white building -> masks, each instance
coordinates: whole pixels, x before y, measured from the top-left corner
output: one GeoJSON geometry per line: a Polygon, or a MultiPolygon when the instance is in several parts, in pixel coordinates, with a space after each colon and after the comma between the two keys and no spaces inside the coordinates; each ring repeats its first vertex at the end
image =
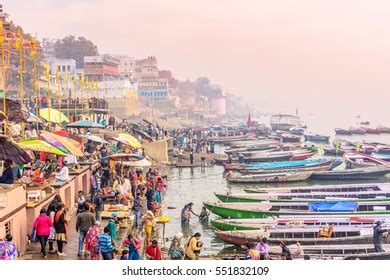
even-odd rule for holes
{"type": "Polygon", "coordinates": [[[47,60],[51,60],[54,59],[55,55],[54,54],[54,46],[58,39],[50,38],[43,38],[42,41],[42,47],[43,53],[44,55],[47,60]]]}

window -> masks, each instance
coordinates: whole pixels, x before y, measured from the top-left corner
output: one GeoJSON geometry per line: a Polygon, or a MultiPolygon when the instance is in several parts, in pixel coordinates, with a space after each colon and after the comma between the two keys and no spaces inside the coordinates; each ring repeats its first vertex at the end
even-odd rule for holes
{"type": "Polygon", "coordinates": [[[67,70],[69,73],[71,68],[69,64],[67,67],[67,70]]]}
{"type": "Polygon", "coordinates": [[[66,66],[64,64],[62,67],[62,72],[65,72],[66,70],[66,66]]]}
{"type": "Polygon", "coordinates": [[[5,226],[5,234],[11,234],[12,236],[12,225],[11,221],[7,221],[9,222],[5,223],[4,228],[5,226]]]}
{"type": "Polygon", "coordinates": [[[57,69],[60,73],[61,69],[61,66],[59,65],[58,64],[57,69]]]}

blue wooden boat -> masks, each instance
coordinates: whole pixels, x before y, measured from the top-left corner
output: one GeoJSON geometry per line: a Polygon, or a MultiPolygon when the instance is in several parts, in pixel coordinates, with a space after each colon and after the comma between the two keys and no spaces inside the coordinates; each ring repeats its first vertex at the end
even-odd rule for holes
{"type": "Polygon", "coordinates": [[[312,159],[308,160],[288,161],[275,162],[265,163],[247,164],[241,169],[246,170],[250,170],[263,169],[267,170],[278,169],[295,168],[300,167],[308,167],[329,163],[329,160],[323,159],[312,159]]]}

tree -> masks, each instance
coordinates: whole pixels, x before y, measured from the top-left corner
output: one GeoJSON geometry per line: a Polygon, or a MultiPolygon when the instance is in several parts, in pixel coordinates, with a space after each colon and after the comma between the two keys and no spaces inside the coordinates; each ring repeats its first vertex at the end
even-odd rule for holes
{"type": "Polygon", "coordinates": [[[199,77],[195,82],[196,95],[199,97],[200,96],[211,97],[220,96],[222,93],[222,91],[220,87],[216,85],[212,85],[210,80],[206,77],[199,77]]]}
{"type": "Polygon", "coordinates": [[[76,68],[83,68],[84,64],[84,56],[94,56],[99,55],[97,47],[94,43],[87,39],[83,37],[78,37],[76,40],[74,36],[71,35],[66,37],[61,40],[59,40],[55,43],[54,48],[55,57],[59,59],[72,59],[76,60],[76,68]]]}
{"type": "MultiPolygon", "coordinates": [[[[28,46],[25,45],[22,47],[23,77],[24,97],[31,96],[34,92],[34,87],[33,83],[34,79],[33,74],[34,62],[30,54],[31,50],[28,46]]],[[[10,49],[10,53],[9,60],[11,66],[7,72],[7,81],[6,83],[8,88],[17,88],[19,92],[20,80],[20,54],[18,50],[16,50],[13,44],[10,49]]],[[[19,30],[25,42],[31,41],[32,37],[30,34],[24,32],[23,27],[16,25],[11,20],[10,25],[10,30],[8,30],[14,34],[16,34],[19,30]]],[[[38,79],[43,72],[43,56],[42,49],[38,41],[36,41],[37,45],[37,77],[38,79]]]]}

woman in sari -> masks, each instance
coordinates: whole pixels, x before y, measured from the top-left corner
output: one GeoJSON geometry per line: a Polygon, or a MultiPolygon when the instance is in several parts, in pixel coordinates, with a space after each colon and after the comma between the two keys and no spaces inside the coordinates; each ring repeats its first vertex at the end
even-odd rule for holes
{"type": "Polygon", "coordinates": [[[91,260],[99,260],[99,248],[98,237],[100,233],[100,221],[96,221],[94,225],[88,231],[86,235],[86,240],[85,242],[86,248],[90,253],[91,260]]]}
{"type": "Polygon", "coordinates": [[[56,233],[56,238],[57,242],[58,250],[57,254],[60,256],[66,256],[66,255],[63,251],[63,246],[65,245],[63,244],[67,242],[67,224],[65,206],[62,202],[58,206],[58,210],[55,215],[54,218],[54,225],[56,233]]]}
{"type": "Polygon", "coordinates": [[[128,236],[129,242],[129,249],[128,260],[139,260],[141,259],[140,252],[141,244],[140,240],[139,240],[131,234],[128,236]]]}

